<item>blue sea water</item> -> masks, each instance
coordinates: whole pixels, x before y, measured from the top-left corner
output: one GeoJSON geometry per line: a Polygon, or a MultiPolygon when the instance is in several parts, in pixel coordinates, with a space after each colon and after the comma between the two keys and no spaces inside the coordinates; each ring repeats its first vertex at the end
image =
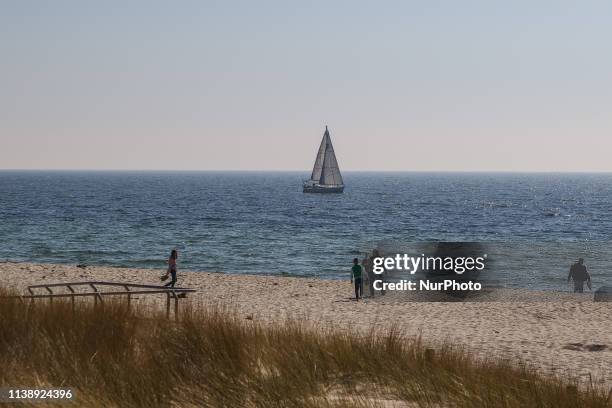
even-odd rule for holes
{"type": "Polygon", "coordinates": [[[404,243],[413,249],[425,241],[477,241],[490,245],[497,267],[507,272],[506,285],[560,290],[567,289],[565,281],[570,262],[583,255],[595,284],[610,282],[612,255],[610,244],[612,233],[612,174],[398,173],[345,173],[345,194],[302,194],[301,183],[309,174],[296,172],[99,172],[1,171],[0,176],[0,259],[24,261],[163,268],[170,249],[177,246],[180,251],[180,267],[191,270],[345,278],[352,258],[370,250],[382,242],[404,243]]]}

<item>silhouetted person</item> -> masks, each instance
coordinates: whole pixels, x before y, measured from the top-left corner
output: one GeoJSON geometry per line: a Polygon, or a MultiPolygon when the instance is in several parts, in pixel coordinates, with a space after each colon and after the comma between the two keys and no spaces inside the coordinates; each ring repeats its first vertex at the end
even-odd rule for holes
{"type": "Polygon", "coordinates": [[[567,279],[568,283],[573,279],[574,283],[574,293],[583,293],[584,289],[584,282],[588,282],[587,283],[590,288],[590,276],[584,264],[584,258],[579,258],[577,262],[573,264],[570,268],[569,274],[567,279]]]}
{"type": "Polygon", "coordinates": [[[364,258],[362,261],[362,265],[364,269],[365,275],[365,279],[367,282],[370,297],[374,297],[374,280],[376,279],[376,275],[373,272],[373,258],[368,256],[367,252],[364,258]]]}
{"type": "Polygon", "coordinates": [[[178,254],[176,249],[173,249],[168,260],[168,270],[166,275],[170,274],[171,276],[171,281],[164,285],[165,287],[170,286],[170,287],[174,287],[177,280],[177,262],[178,254]]]}
{"type": "MultiPolygon", "coordinates": [[[[372,279],[371,283],[372,287],[372,291],[374,291],[374,286],[373,288],[374,281],[378,280],[382,283],[380,284],[381,288],[384,288],[383,284],[384,282],[385,275],[385,271],[383,268],[383,272],[379,274],[375,274],[373,270],[374,264],[376,258],[380,258],[381,256],[378,250],[379,249],[374,249],[372,254],[370,257],[370,262],[372,270],[371,269],[372,279]]],[[[385,289],[380,289],[381,295],[385,295],[385,289]]]]}
{"type": "Polygon", "coordinates": [[[362,277],[363,269],[359,262],[358,258],[354,258],[353,262],[353,266],[351,270],[351,283],[354,283],[355,295],[356,300],[359,300],[362,294],[362,277]]]}

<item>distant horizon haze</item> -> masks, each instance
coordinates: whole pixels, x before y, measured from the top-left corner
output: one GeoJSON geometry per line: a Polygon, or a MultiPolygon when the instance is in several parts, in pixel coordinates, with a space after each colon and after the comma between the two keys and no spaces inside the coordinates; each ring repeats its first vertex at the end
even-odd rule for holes
{"type": "Polygon", "coordinates": [[[610,50],[612,3],[603,1],[518,1],[510,2],[454,1],[310,2],[304,4],[267,0],[258,3],[245,1],[160,3],[143,1],[86,3],[73,0],[46,3],[8,0],[0,16],[0,169],[295,171],[311,170],[325,126],[329,126],[341,171],[612,172],[612,54],[610,50]]]}
{"type": "MultiPolygon", "coordinates": [[[[0,168],[0,173],[21,172],[44,173],[42,172],[89,173],[156,173],[256,173],[311,173],[311,169],[298,170],[282,169],[265,169],[261,170],[257,169],[99,169],[89,168],[77,169],[59,168],[55,169],[31,168],[0,168]]],[[[531,175],[543,175],[547,174],[556,175],[603,175],[612,174],[612,171],[535,171],[511,170],[507,171],[503,170],[344,170],[343,174],[438,174],[442,175],[457,174],[467,175],[472,174],[476,175],[497,174],[520,175],[520,174],[531,175]]]]}

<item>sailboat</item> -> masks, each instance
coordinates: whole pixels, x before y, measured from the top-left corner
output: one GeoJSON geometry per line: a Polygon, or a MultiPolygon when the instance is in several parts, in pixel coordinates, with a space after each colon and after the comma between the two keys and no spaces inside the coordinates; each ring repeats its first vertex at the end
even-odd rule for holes
{"type": "Polygon", "coordinates": [[[325,131],[315,161],[310,180],[304,181],[303,188],[303,193],[342,193],[344,189],[343,181],[330,137],[329,131],[326,125],[325,131]]]}

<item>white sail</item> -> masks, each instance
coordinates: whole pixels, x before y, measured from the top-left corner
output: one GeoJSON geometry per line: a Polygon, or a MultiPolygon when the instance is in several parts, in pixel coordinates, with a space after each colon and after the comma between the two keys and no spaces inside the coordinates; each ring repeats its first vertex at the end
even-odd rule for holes
{"type": "Polygon", "coordinates": [[[326,126],[326,131],[323,140],[325,143],[324,155],[321,174],[319,181],[319,185],[332,185],[336,186],[343,185],[343,181],[333,147],[329,133],[326,126]]]}
{"type": "Polygon", "coordinates": [[[326,127],[321,144],[320,144],[310,180],[304,182],[303,189],[303,193],[342,193],[344,189],[343,181],[335,154],[328,128],[326,127]]]}
{"type": "Polygon", "coordinates": [[[318,151],[311,176],[311,180],[318,183],[321,178],[326,147],[329,136],[329,133],[326,126],[326,129],[319,148],[318,151]]]}

